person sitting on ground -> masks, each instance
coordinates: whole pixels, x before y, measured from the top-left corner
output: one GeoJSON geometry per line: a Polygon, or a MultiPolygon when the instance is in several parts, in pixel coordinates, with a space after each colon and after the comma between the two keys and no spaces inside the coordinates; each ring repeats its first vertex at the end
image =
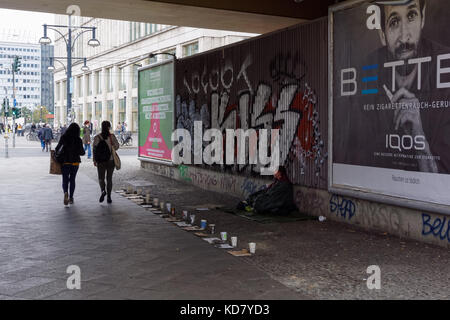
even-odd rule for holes
{"type": "Polygon", "coordinates": [[[237,209],[241,210],[252,211],[258,214],[288,214],[296,209],[293,199],[293,187],[287,175],[285,167],[279,167],[278,171],[274,173],[274,182],[266,186],[261,190],[250,195],[246,200],[239,203],[237,209]]]}

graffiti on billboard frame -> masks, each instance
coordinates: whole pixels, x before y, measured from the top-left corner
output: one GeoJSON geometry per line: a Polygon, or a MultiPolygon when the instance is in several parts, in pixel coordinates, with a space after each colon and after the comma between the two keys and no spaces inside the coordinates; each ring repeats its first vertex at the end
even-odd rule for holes
{"type": "MultiPolygon", "coordinates": [[[[269,78],[265,79],[259,79],[256,86],[250,81],[249,74],[253,66],[253,57],[249,53],[245,58],[240,67],[235,70],[230,60],[226,60],[221,66],[214,65],[209,72],[206,62],[200,68],[201,72],[195,71],[190,75],[186,70],[183,75],[183,88],[176,96],[176,128],[189,130],[194,141],[194,122],[201,121],[204,130],[215,128],[223,132],[227,129],[280,129],[280,165],[286,166],[288,170],[294,168],[304,174],[307,167],[307,161],[312,161],[314,165],[314,175],[320,178],[326,162],[327,154],[324,141],[320,129],[320,120],[316,93],[306,80],[306,68],[299,54],[288,54],[277,54],[271,60],[268,67],[269,78]],[[242,89],[232,96],[232,87],[238,85],[242,89]]],[[[235,165],[231,170],[235,172],[248,173],[258,173],[261,169],[260,165],[250,165],[235,165]]],[[[249,150],[245,150],[247,158],[249,150]]]]}

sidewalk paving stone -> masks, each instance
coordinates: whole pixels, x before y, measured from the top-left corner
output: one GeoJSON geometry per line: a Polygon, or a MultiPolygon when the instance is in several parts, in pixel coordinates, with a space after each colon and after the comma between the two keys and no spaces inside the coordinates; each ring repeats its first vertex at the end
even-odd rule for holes
{"type": "MultiPolygon", "coordinates": [[[[0,213],[1,237],[7,241],[0,243],[0,251],[9,254],[0,263],[0,294],[4,297],[31,299],[84,299],[108,297],[122,299],[208,299],[216,297],[255,299],[265,290],[269,292],[267,298],[277,298],[270,293],[274,287],[290,290],[258,269],[207,244],[199,238],[181,229],[117,194],[113,194],[113,204],[98,203],[98,184],[82,173],[78,174],[74,205],[67,208],[62,205],[61,176],[48,176],[48,159],[27,157],[20,162],[7,162],[14,170],[1,171],[0,198],[9,200],[1,206],[8,208],[0,213]],[[71,264],[81,267],[82,290],[68,290],[66,286],[67,275],[66,268],[71,264]],[[234,276],[227,275],[226,282],[217,282],[221,287],[213,286],[202,280],[230,269],[234,270],[234,276]],[[8,191],[15,183],[17,170],[27,177],[27,183],[13,193],[8,191]],[[250,274],[261,274],[257,290],[252,288],[254,282],[241,282],[250,274]],[[35,191],[45,189],[45,197],[35,191]]],[[[295,298],[304,297],[291,290],[295,298]]],[[[0,168],[5,168],[3,159],[0,168]]]]}

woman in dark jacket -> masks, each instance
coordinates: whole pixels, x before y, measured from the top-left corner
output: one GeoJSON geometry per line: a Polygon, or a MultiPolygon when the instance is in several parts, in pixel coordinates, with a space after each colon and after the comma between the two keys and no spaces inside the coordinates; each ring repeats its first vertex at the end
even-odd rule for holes
{"type": "Polygon", "coordinates": [[[78,169],[81,162],[80,156],[85,155],[85,152],[82,141],[80,137],[80,128],[78,124],[72,123],[61,137],[55,150],[58,154],[62,146],[62,152],[62,185],[64,193],[64,205],[73,204],[74,200],[73,197],[75,189],[75,180],[78,169]],[[70,196],[68,194],[70,184],[70,196]]]}

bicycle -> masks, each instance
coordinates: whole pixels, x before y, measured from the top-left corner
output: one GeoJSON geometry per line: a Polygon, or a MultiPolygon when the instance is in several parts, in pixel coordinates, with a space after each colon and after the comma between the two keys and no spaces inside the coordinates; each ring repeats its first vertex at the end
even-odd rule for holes
{"type": "Polygon", "coordinates": [[[133,145],[133,141],[131,132],[127,132],[123,133],[122,131],[119,136],[119,143],[123,146],[131,146],[133,145]]]}
{"type": "Polygon", "coordinates": [[[36,131],[32,131],[30,132],[26,135],[27,142],[28,141],[40,141],[39,136],[38,138],[38,133],[36,131]]]}

